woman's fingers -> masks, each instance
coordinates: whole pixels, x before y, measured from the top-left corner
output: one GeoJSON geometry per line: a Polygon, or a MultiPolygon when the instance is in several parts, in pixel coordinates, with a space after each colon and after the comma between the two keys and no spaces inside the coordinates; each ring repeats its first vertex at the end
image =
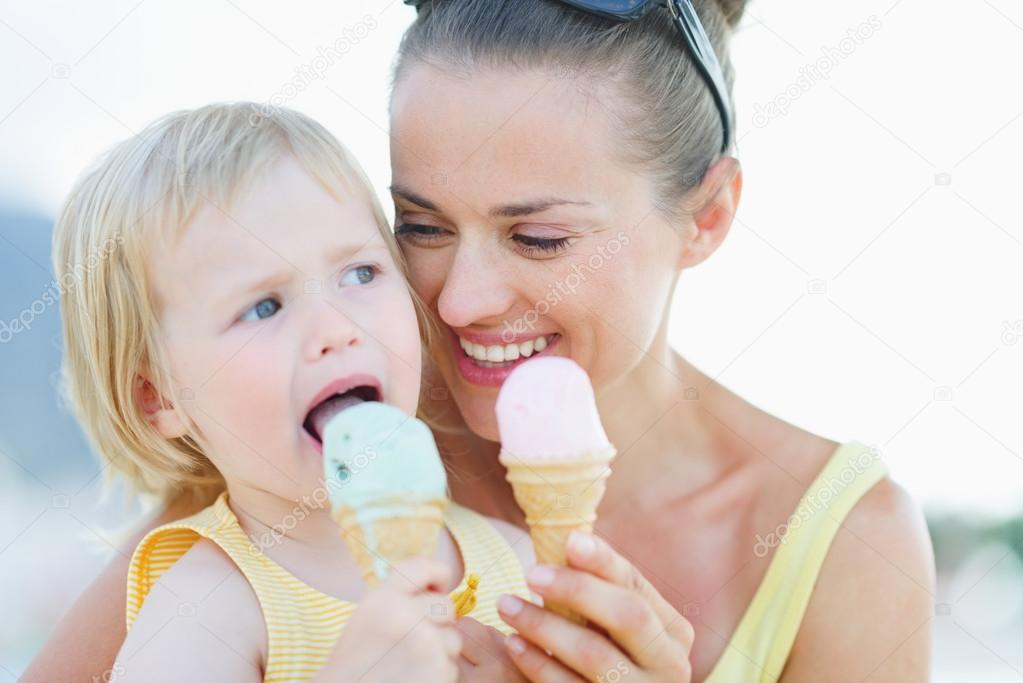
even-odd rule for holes
{"type": "Polygon", "coordinates": [[[590,629],[572,622],[545,609],[511,595],[502,595],[498,601],[498,609],[503,620],[518,631],[521,636],[537,646],[549,652],[568,667],[589,680],[594,680],[604,676],[607,672],[618,669],[621,663],[631,661],[609,640],[590,629]]]}
{"type": "Polygon", "coordinates": [[[463,656],[456,659],[456,664],[458,668],[459,674],[458,680],[461,682],[472,680],[477,669],[476,665],[468,660],[463,656]]]}
{"type": "Polygon", "coordinates": [[[512,659],[505,643],[506,635],[469,617],[463,617],[456,622],[456,627],[462,635],[463,647],[458,662],[460,681],[466,683],[478,681],[489,683],[526,683],[526,679],[512,659]]]}
{"type": "Polygon", "coordinates": [[[464,646],[464,639],[457,630],[450,626],[441,627],[441,639],[443,650],[448,657],[454,659],[458,657],[464,646]]]}
{"type": "Polygon", "coordinates": [[[677,641],[689,652],[693,646],[694,632],[692,626],[649,582],[632,564],[613,549],[603,540],[594,535],[574,531],[569,537],[566,546],[566,552],[569,566],[583,570],[636,593],[645,599],[663,625],[666,632],[677,641]]]}
{"type": "Polygon", "coordinates": [[[506,644],[507,651],[512,661],[522,674],[533,683],[580,683],[584,680],[549,655],[518,636],[513,635],[508,637],[506,644]]]}
{"type": "Polygon", "coordinates": [[[504,657],[504,642],[505,636],[495,629],[481,623],[470,617],[462,617],[455,622],[455,626],[462,635],[462,656],[474,665],[482,665],[504,657]]]}
{"type": "Polygon", "coordinates": [[[643,668],[656,668],[687,654],[678,642],[668,635],[663,624],[646,598],[636,592],[577,569],[536,566],[529,574],[529,587],[546,600],[565,606],[591,621],[590,625],[604,629],[613,641],[623,648],[633,661],[643,668]]]}

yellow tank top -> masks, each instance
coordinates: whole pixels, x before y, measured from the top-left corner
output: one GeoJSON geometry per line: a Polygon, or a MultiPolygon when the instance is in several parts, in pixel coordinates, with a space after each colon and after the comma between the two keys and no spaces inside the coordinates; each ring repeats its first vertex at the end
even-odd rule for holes
{"type": "MultiPolygon", "coordinates": [[[[127,589],[127,628],[131,629],[146,597],[156,581],[203,536],[215,542],[236,564],[255,592],[267,626],[268,642],[265,681],[306,681],[320,670],[357,605],[323,593],[302,582],[260,551],[245,533],[227,503],[225,492],[210,506],[191,517],[156,528],[145,536],[134,552],[129,569],[127,589]]],[[[479,576],[475,606],[468,615],[505,633],[512,631],[499,617],[496,608],[496,598],[503,593],[511,593],[528,600],[530,596],[517,555],[506,541],[484,517],[452,502],[445,511],[445,523],[455,540],[465,566],[463,579],[452,595],[465,590],[469,575],[479,576]]]]}
{"type": "Polygon", "coordinates": [[[788,531],[756,540],[766,548],[777,547],[764,577],[735,632],[705,683],[775,683],[781,676],[830,545],[847,514],[867,491],[887,474],[887,468],[876,451],[855,440],[838,447],[817,477],[803,495],[794,513],[786,521],[788,531]]]}

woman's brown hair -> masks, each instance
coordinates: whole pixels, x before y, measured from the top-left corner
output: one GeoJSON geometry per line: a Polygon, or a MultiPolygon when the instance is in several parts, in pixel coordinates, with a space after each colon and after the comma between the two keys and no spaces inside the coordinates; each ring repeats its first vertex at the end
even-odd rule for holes
{"type": "MultiPolygon", "coordinates": [[[[541,69],[554,76],[578,78],[580,86],[595,92],[598,101],[606,104],[616,131],[621,131],[620,157],[652,174],[659,208],[668,216],[676,216],[686,192],[697,186],[710,165],[719,157],[723,127],[711,93],[681,41],[667,8],[656,8],[641,19],[629,22],[616,22],[574,8],[556,0],[435,0],[424,3],[402,42],[394,74],[396,85],[416,63],[427,63],[455,73],[469,73],[484,68],[541,69]]],[[[729,35],[742,16],[747,0],[693,0],[694,6],[715,49],[730,92],[735,81],[728,48],[729,35]]]]}

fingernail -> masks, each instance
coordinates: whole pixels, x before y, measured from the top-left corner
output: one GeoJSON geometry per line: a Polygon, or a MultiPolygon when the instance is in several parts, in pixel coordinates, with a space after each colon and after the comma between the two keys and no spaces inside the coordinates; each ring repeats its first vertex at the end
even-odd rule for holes
{"type": "Polygon", "coordinates": [[[506,640],[507,646],[514,654],[519,655],[523,654],[526,649],[526,642],[519,637],[514,635],[509,635],[506,640]]]}
{"type": "Polygon", "coordinates": [[[503,595],[499,597],[497,604],[498,610],[510,616],[514,616],[520,613],[523,607],[521,600],[509,595],[503,595]]]}
{"type": "Polygon", "coordinates": [[[572,532],[569,537],[568,542],[570,548],[576,555],[582,558],[586,558],[592,555],[596,549],[595,541],[591,535],[578,532],[572,532]]]}
{"type": "Polygon", "coordinates": [[[547,586],[554,582],[554,570],[546,566],[535,566],[529,571],[527,579],[529,584],[536,586],[547,586]]]}

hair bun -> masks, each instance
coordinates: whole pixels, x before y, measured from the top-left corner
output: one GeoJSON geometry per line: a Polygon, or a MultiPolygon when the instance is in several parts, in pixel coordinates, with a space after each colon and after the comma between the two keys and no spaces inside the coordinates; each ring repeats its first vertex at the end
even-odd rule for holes
{"type": "Polygon", "coordinates": [[[728,25],[733,28],[739,24],[749,0],[714,0],[721,11],[728,25]]]}

